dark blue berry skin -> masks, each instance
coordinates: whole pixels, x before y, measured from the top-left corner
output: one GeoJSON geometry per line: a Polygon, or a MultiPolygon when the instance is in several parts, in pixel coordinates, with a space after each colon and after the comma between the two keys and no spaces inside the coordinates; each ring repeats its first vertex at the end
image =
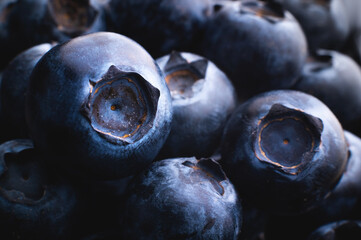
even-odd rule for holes
{"type": "Polygon", "coordinates": [[[341,125],[337,119],[327,106],[313,96],[301,92],[290,90],[279,90],[265,93],[256,96],[241,104],[233,113],[226,126],[222,140],[221,149],[222,158],[220,162],[242,198],[246,201],[250,201],[258,207],[277,214],[297,214],[308,211],[325,198],[337,183],[345,169],[347,161],[347,145],[341,125]]]}
{"type": "Polygon", "coordinates": [[[194,49],[198,48],[203,31],[204,25],[207,24],[207,16],[209,13],[212,0],[124,0],[120,1],[116,0],[111,0],[109,4],[109,9],[108,14],[110,21],[108,24],[111,30],[125,35],[140,43],[154,58],[158,58],[170,53],[172,50],[194,52],[194,49]]]}
{"type": "Polygon", "coordinates": [[[346,10],[348,19],[350,23],[350,26],[351,30],[348,42],[347,41],[345,48],[341,50],[343,52],[350,56],[359,64],[361,64],[361,25],[360,16],[359,12],[361,8],[361,2],[359,1],[352,1],[342,0],[343,5],[346,10]]]}
{"type": "Polygon", "coordinates": [[[34,150],[32,141],[28,139],[18,139],[5,142],[0,147],[0,229],[4,239],[27,239],[32,240],[59,239],[71,239],[73,232],[73,228],[79,219],[78,211],[80,208],[76,190],[70,185],[57,176],[48,173],[41,163],[43,157],[34,150]]]}
{"type": "Polygon", "coordinates": [[[30,48],[21,53],[10,62],[3,72],[0,91],[2,115],[5,121],[3,129],[3,135],[6,139],[27,138],[28,136],[25,120],[25,96],[31,73],[36,64],[42,56],[54,46],[53,44],[45,43],[30,48]]]}
{"type": "Polygon", "coordinates": [[[1,17],[0,30],[0,42],[3,50],[0,59],[0,68],[5,67],[9,61],[21,52],[35,45],[53,41],[60,42],[67,40],[80,35],[98,31],[105,31],[105,15],[104,8],[105,4],[99,0],[74,1],[70,0],[24,0],[18,1],[10,0],[6,0],[0,3],[0,13],[1,17]]]}
{"type": "Polygon", "coordinates": [[[198,55],[184,52],[174,52],[156,60],[165,75],[167,83],[172,95],[173,113],[172,129],[160,153],[162,159],[174,157],[210,157],[219,145],[224,126],[229,116],[235,108],[237,99],[235,91],[232,84],[225,74],[210,61],[198,55]]]}
{"type": "Polygon", "coordinates": [[[322,226],[320,226],[316,229],[308,236],[306,240],[357,240],[361,238],[361,221],[357,220],[341,220],[343,221],[331,222],[322,226]]]}
{"type": "Polygon", "coordinates": [[[128,190],[129,195],[127,200],[125,216],[121,222],[123,230],[123,239],[130,239],[237,239],[241,225],[241,207],[235,190],[218,163],[211,159],[181,158],[175,159],[168,159],[156,162],[148,169],[136,177],[128,190]]]}
{"type": "Polygon", "coordinates": [[[320,202],[316,207],[307,213],[295,216],[272,216],[269,221],[269,228],[267,232],[267,237],[271,239],[285,239],[292,235],[298,235],[293,239],[300,240],[305,239],[314,230],[320,226],[332,222],[340,221],[346,219],[350,219],[357,220],[361,218],[361,203],[360,199],[361,193],[360,183],[361,179],[361,139],[350,132],[346,131],[344,133],[347,141],[349,154],[347,165],[339,181],[325,199],[320,202]],[[299,229],[301,225],[303,229],[299,229]]]}
{"type": "Polygon", "coordinates": [[[331,50],[318,50],[309,58],[304,67],[300,78],[293,88],[293,89],[305,92],[318,98],[328,106],[340,121],[344,129],[346,129],[358,135],[361,135],[361,126],[360,122],[361,118],[361,98],[360,94],[361,90],[361,70],[359,65],[350,57],[339,52],[331,50]]]}
{"type": "Polygon", "coordinates": [[[232,81],[237,91],[238,97],[244,100],[258,93],[273,89],[288,88],[294,84],[301,72],[307,53],[307,46],[304,34],[298,23],[289,12],[284,10],[281,5],[273,2],[268,3],[261,1],[242,1],[231,2],[227,1],[222,1],[214,4],[214,11],[209,17],[206,27],[201,49],[199,54],[206,57],[217,65],[232,81]]]}
{"type": "Polygon", "coordinates": [[[318,49],[328,49],[341,50],[345,45],[351,30],[351,26],[348,12],[342,0],[329,0],[323,1],[313,0],[309,1],[299,0],[280,0],[283,2],[283,6],[294,15],[302,27],[307,39],[309,48],[312,52],[318,49]]]}
{"type": "Polygon", "coordinates": [[[63,44],[58,45],[45,54],[35,67],[31,77],[26,102],[26,118],[31,136],[36,146],[45,151],[64,157],[63,161],[58,161],[57,165],[65,167],[77,174],[104,180],[120,178],[132,175],[148,166],[154,159],[169,134],[172,115],[171,98],[162,73],[153,59],[140,45],[128,38],[119,34],[107,32],[100,32],[75,38],[63,44]]]}
{"type": "Polygon", "coordinates": [[[350,132],[345,131],[345,136],[348,144],[349,154],[348,162],[345,170],[339,182],[338,183],[327,197],[314,211],[310,212],[309,218],[311,222],[313,221],[318,223],[318,225],[325,224],[332,221],[338,221],[344,219],[361,219],[360,205],[361,203],[361,188],[359,183],[361,182],[361,139],[350,132]]]}

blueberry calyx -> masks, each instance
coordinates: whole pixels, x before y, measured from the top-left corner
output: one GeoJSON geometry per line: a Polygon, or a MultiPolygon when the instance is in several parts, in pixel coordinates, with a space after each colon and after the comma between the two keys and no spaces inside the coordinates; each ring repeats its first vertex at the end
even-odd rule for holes
{"type": "Polygon", "coordinates": [[[193,97],[196,91],[200,91],[203,85],[199,80],[205,79],[206,72],[208,67],[208,59],[202,59],[191,62],[189,62],[184,58],[183,58],[179,52],[173,51],[170,56],[164,68],[164,71],[166,75],[165,79],[170,90],[173,99],[178,98],[189,98],[193,97]],[[197,82],[197,88],[194,87],[197,82]],[[201,83],[201,86],[198,86],[198,83],[201,83]]]}
{"type": "Polygon", "coordinates": [[[88,30],[91,26],[95,20],[99,12],[90,5],[89,0],[76,1],[62,0],[51,0],[48,4],[48,8],[51,15],[59,30],[66,32],[70,34],[76,34],[84,32],[88,30]]]}
{"type": "Polygon", "coordinates": [[[222,196],[224,195],[224,188],[221,182],[227,180],[227,178],[219,163],[218,163],[212,159],[208,158],[202,158],[198,160],[196,164],[189,161],[186,161],[182,163],[183,165],[191,168],[195,170],[195,175],[191,175],[194,177],[208,179],[206,180],[210,181],[215,190],[222,196]]]}
{"type": "Polygon", "coordinates": [[[262,118],[258,121],[254,144],[254,151],[256,156],[260,161],[272,164],[274,166],[278,167],[284,172],[288,174],[295,175],[302,171],[305,166],[311,161],[321,143],[321,135],[323,128],[323,124],[321,119],[310,115],[298,109],[291,109],[279,104],[273,104],[267,115],[262,118]]]}
{"type": "Polygon", "coordinates": [[[242,3],[241,12],[243,14],[251,14],[262,18],[270,22],[271,23],[276,23],[283,20],[285,17],[285,12],[283,7],[281,3],[275,2],[248,1],[244,1],[246,2],[242,3]]]}
{"type": "Polygon", "coordinates": [[[92,127],[96,132],[109,141],[116,144],[130,144],[135,142],[140,139],[152,128],[157,109],[158,100],[160,96],[160,91],[150,84],[141,76],[134,72],[124,72],[112,65],[104,76],[98,82],[89,81],[90,87],[90,92],[86,103],[82,105],[81,112],[89,121],[92,127]]]}

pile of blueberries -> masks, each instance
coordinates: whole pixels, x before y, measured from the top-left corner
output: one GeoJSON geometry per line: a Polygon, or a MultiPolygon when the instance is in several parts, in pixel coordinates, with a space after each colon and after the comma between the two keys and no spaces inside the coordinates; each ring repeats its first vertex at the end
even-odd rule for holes
{"type": "Polygon", "coordinates": [[[111,240],[115,239],[146,240],[188,240],[192,239],[213,240],[340,240],[361,239],[361,14],[361,1],[343,0],[0,0],[0,224],[1,240],[111,240]]]}

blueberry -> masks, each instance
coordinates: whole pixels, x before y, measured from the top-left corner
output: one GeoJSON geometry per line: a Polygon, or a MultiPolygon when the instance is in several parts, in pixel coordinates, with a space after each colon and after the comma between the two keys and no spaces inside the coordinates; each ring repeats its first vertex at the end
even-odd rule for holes
{"type": "Polygon", "coordinates": [[[65,158],[57,164],[75,173],[104,180],[125,177],[140,171],[151,163],[164,143],[169,133],[172,114],[171,98],[162,73],[153,59],[140,45],[126,37],[119,34],[106,32],[100,32],[75,38],[63,44],[58,45],[45,54],[35,67],[31,76],[26,102],[27,125],[36,146],[43,150],[65,158]]]}
{"type": "Polygon", "coordinates": [[[128,190],[129,195],[127,199],[126,210],[121,223],[124,230],[123,235],[123,239],[237,239],[241,224],[241,210],[237,195],[231,183],[228,179],[218,163],[211,159],[181,158],[167,159],[153,163],[151,167],[137,176],[131,184],[128,190]]]}
{"type": "Polygon", "coordinates": [[[225,74],[210,61],[196,54],[181,52],[174,52],[161,58],[157,59],[157,63],[166,75],[165,79],[171,92],[173,107],[173,115],[172,128],[170,134],[165,143],[160,154],[162,159],[170,157],[207,157],[211,156],[219,145],[224,126],[228,117],[235,108],[237,98],[232,84],[225,74]]]}
{"type": "Polygon", "coordinates": [[[201,50],[200,54],[206,57],[215,63],[232,81],[237,91],[239,99],[244,100],[252,96],[257,93],[273,89],[288,88],[294,84],[301,72],[307,53],[307,46],[304,34],[298,23],[289,12],[284,10],[281,5],[275,2],[266,2],[253,0],[251,1],[238,1],[234,2],[226,1],[222,1],[218,3],[214,3],[214,10],[207,23],[201,50]]]}
{"type": "Polygon", "coordinates": [[[29,81],[30,75],[34,67],[41,57],[54,46],[53,44],[46,43],[38,45],[26,50],[13,59],[3,71],[1,86],[1,103],[2,115],[5,121],[4,125],[3,136],[7,139],[24,138],[28,137],[27,129],[25,121],[25,95],[29,81]]]}
{"type": "Polygon", "coordinates": [[[32,141],[28,139],[19,139],[6,142],[0,145],[0,227],[2,235],[6,239],[69,239],[73,231],[72,227],[79,219],[77,209],[80,208],[77,193],[73,187],[64,181],[48,173],[41,163],[43,156],[34,149],[32,141]]]}
{"type": "Polygon", "coordinates": [[[221,147],[222,158],[221,163],[227,174],[239,192],[240,197],[267,211],[279,214],[297,214],[308,211],[313,208],[330,192],[337,183],[345,169],[347,161],[347,146],[342,127],[337,119],[325,104],[312,96],[301,92],[289,90],[279,90],[260,94],[248,100],[236,109],[229,120],[224,131],[221,147]]]}

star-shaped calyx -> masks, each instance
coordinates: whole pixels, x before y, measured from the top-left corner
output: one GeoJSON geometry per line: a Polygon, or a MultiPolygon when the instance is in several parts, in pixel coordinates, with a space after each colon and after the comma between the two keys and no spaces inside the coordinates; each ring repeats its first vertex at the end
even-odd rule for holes
{"type": "Polygon", "coordinates": [[[195,61],[189,62],[178,52],[175,51],[171,53],[169,58],[164,68],[165,77],[168,87],[171,92],[172,98],[190,98],[194,96],[195,92],[200,91],[202,88],[203,82],[199,81],[205,79],[207,69],[208,65],[208,60],[203,58],[195,61]]]}
{"type": "Polygon", "coordinates": [[[88,119],[93,129],[110,142],[126,144],[131,144],[138,140],[152,128],[157,109],[158,101],[160,95],[159,90],[154,87],[150,84],[141,76],[134,72],[125,72],[112,65],[99,81],[89,81],[90,87],[89,96],[87,100],[83,105],[81,110],[83,115],[88,119]]]}

